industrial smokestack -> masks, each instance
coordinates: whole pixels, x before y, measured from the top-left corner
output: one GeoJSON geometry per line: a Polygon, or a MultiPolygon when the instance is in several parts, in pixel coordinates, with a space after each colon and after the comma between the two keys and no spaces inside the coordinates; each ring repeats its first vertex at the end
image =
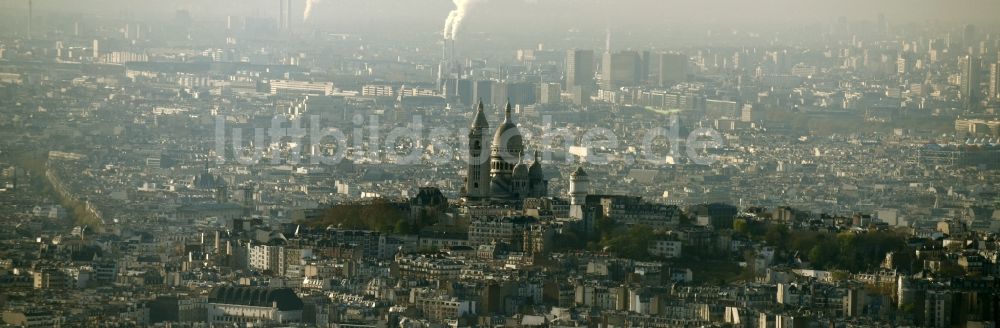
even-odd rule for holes
{"type": "Polygon", "coordinates": [[[444,83],[447,78],[447,73],[449,65],[448,40],[445,36],[442,41],[441,56],[442,54],[440,61],[438,65],[436,87],[440,91],[444,91],[444,83]]]}
{"type": "Polygon", "coordinates": [[[447,38],[443,38],[442,49],[442,55],[441,59],[443,63],[449,61],[449,48],[448,43],[449,45],[449,41],[447,38]]]}
{"type": "Polygon", "coordinates": [[[452,39],[450,43],[450,48],[449,59],[451,62],[455,62],[456,58],[456,48],[455,43],[456,45],[456,39],[452,39]]]}

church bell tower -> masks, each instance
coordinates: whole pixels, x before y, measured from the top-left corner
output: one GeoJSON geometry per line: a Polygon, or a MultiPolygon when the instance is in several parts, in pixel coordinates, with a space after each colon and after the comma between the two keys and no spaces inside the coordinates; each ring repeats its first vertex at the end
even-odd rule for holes
{"type": "Polygon", "coordinates": [[[489,165],[490,155],[489,151],[491,147],[487,137],[489,133],[489,125],[484,112],[484,106],[481,99],[478,104],[474,120],[470,128],[469,137],[469,155],[466,180],[465,183],[465,196],[469,199],[481,199],[490,197],[490,169],[489,165]]]}

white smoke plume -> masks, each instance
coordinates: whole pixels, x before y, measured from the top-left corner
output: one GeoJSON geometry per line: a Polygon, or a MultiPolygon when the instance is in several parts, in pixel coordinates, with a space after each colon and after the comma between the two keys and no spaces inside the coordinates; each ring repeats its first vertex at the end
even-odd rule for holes
{"type": "Polygon", "coordinates": [[[451,36],[452,23],[454,19],[457,15],[457,10],[452,10],[449,14],[446,19],[444,28],[443,33],[443,38],[448,40],[451,36]]]}
{"type": "Polygon", "coordinates": [[[305,7],[303,15],[303,21],[308,21],[310,17],[313,10],[314,6],[321,2],[323,0],[306,0],[305,5],[305,7]]]}
{"type": "Polygon", "coordinates": [[[448,39],[455,40],[458,30],[471,7],[476,3],[485,1],[487,0],[452,0],[456,8],[450,12],[445,22],[445,25],[443,33],[443,38],[448,39]]]}

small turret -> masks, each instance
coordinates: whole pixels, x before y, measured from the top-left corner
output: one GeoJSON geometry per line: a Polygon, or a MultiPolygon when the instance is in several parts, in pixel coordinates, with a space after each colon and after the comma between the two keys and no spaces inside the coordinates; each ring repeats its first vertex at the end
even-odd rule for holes
{"type": "Polygon", "coordinates": [[[534,181],[540,181],[544,180],[544,172],[542,171],[541,162],[538,151],[535,149],[533,156],[534,159],[532,164],[529,168],[529,177],[534,181]]]}
{"type": "Polygon", "coordinates": [[[523,159],[519,158],[517,164],[514,166],[512,175],[516,178],[522,178],[527,179],[529,176],[529,170],[528,165],[523,163],[523,159]]]}
{"type": "Polygon", "coordinates": [[[528,170],[529,182],[529,189],[531,194],[535,197],[546,197],[548,193],[548,182],[545,178],[541,163],[541,159],[537,150],[534,151],[534,161],[528,170]]]}
{"type": "Polygon", "coordinates": [[[513,123],[512,120],[512,106],[509,100],[508,100],[505,106],[505,114],[503,123],[513,123]]]}
{"type": "Polygon", "coordinates": [[[484,112],[484,106],[482,101],[480,98],[477,108],[471,129],[485,129],[489,127],[489,125],[484,112]]]}

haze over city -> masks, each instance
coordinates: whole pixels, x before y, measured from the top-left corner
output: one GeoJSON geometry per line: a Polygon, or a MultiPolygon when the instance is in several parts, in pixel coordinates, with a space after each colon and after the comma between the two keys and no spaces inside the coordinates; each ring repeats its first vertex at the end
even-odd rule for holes
{"type": "Polygon", "coordinates": [[[995,327],[1000,320],[1000,97],[1000,1],[848,0],[299,0],[139,1],[0,0],[0,226],[0,327],[336,327],[365,328],[475,327],[630,328],[995,327]]]}

